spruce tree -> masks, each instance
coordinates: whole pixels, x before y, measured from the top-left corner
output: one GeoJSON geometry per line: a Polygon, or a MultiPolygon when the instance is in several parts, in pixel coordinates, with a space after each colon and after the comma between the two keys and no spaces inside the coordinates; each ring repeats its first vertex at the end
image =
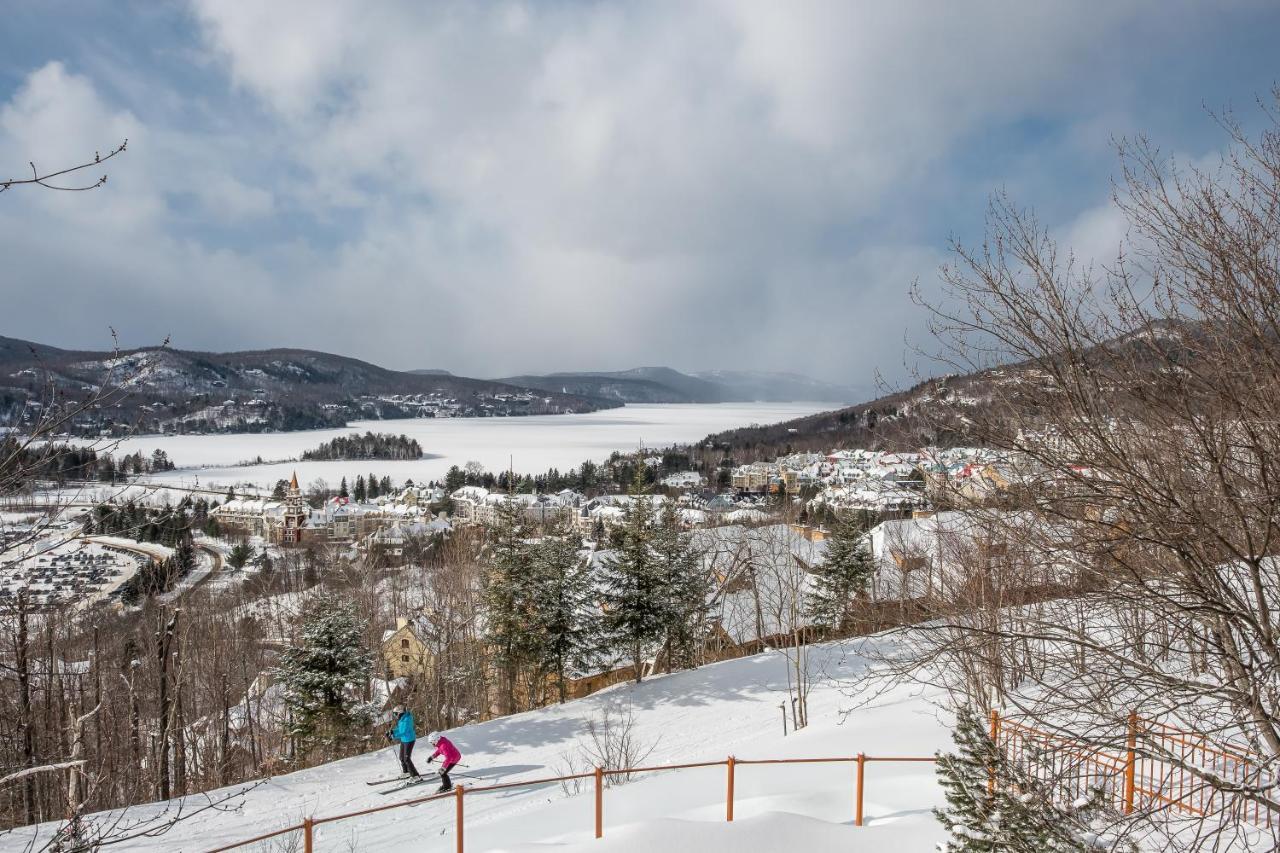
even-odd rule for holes
{"type": "Polygon", "coordinates": [[[366,481],[367,495],[370,500],[377,499],[382,493],[379,487],[379,482],[375,474],[370,473],[366,481]]]}
{"type": "Polygon", "coordinates": [[[956,752],[937,755],[936,772],[946,800],[946,807],[933,812],[949,833],[949,838],[938,846],[939,853],[1087,853],[1091,849],[1086,839],[1088,810],[1096,806],[1096,795],[1079,808],[1070,810],[1053,804],[1050,788],[1009,762],[987,733],[983,719],[969,707],[959,709],[953,736],[956,752]]]}
{"type": "Polygon", "coordinates": [[[847,517],[838,521],[831,535],[826,541],[826,551],[824,559],[812,568],[813,586],[806,603],[809,615],[815,623],[833,629],[840,629],[847,624],[854,600],[865,593],[874,572],[874,561],[866,542],[865,525],[859,517],[847,517]]]}
{"type": "Polygon", "coordinates": [[[710,579],[687,536],[681,529],[674,504],[668,503],[659,516],[653,539],[653,548],[662,576],[661,602],[664,606],[665,636],[664,642],[667,670],[696,666],[701,661],[700,652],[705,635],[710,579]]]}
{"type": "Polygon", "coordinates": [[[365,481],[363,475],[357,475],[354,490],[354,499],[357,503],[361,503],[365,502],[367,495],[365,481]]]}
{"type": "Polygon", "coordinates": [[[653,548],[653,510],[649,496],[637,495],[632,504],[627,507],[622,525],[615,531],[618,541],[616,552],[602,566],[601,579],[606,631],[611,643],[629,653],[634,665],[636,683],[642,681],[644,660],[655,644],[662,640],[668,624],[668,615],[663,596],[666,589],[664,568],[659,562],[653,548]]]}
{"type": "Polygon", "coordinates": [[[590,665],[595,644],[595,620],[592,612],[593,586],[586,559],[581,552],[580,544],[570,530],[546,535],[532,550],[530,564],[534,581],[532,614],[534,618],[533,627],[542,640],[537,645],[539,671],[544,676],[555,677],[560,703],[566,700],[567,676],[571,670],[584,668],[590,665]]]}
{"type": "Polygon", "coordinates": [[[956,726],[952,736],[956,749],[955,753],[937,754],[936,773],[946,800],[946,808],[934,810],[934,814],[951,835],[938,849],[943,853],[996,853],[992,832],[996,807],[994,791],[990,790],[989,781],[995,759],[995,747],[983,728],[979,717],[968,708],[962,708],[957,712],[956,726]]]}
{"type": "Polygon", "coordinates": [[[513,501],[505,500],[498,504],[495,522],[490,528],[484,556],[481,591],[485,615],[486,642],[499,672],[499,694],[503,710],[509,713],[516,709],[516,687],[521,667],[533,657],[534,647],[541,639],[531,628],[533,599],[531,574],[528,570],[529,547],[524,540],[526,535],[522,507],[513,501]]]}
{"type": "Polygon", "coordinates": [[[338,496],[342,498],[350,498],[346,477],[345,476],[341,478],[338,496]]]}
{"type": "Polygon", "coordinates": [[[359,730],[371,722],[370,709],[359,700],[360,692],[365,688],[372,668],[370,656],[364,650],[364,628],[353,602],[326,594],[315,600],[304,615],[300,643],[284,650],[275,674],[283,689],[284,701],[289,717],[289,733],[302,752],[316,745],[332,747],[359,734],[359,730]]]}

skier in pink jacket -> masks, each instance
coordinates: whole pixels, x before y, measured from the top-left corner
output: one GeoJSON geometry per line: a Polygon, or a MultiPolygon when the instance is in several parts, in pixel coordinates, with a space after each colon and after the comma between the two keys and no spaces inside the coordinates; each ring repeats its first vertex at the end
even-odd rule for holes
{"type": "Polygon", "coordinates": [[[426,763],[430,764],[438,757],[442,758],[442,765],[440,770],[441,784],[438,793],[446,792],[452,789],[449,771],[460,762],[462,756],[452,742],[439,733],[433,732],[427,736],[428,742],[435,747],[435,751],[428,759],[426,763]]]}

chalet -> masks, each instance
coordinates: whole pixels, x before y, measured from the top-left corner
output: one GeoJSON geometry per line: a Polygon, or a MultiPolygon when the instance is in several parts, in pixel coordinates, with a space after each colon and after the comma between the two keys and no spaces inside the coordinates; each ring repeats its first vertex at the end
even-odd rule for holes
{"type": "Polygon", "coordinates": [[[434,657],[425,642],[427,636],[425,623],[401,617],[397,618],[396,627],[385,631],[381,643],[381,654],[388,673],[394,678],[416,677],[421,678],[429,675],[434,665],[434,657]]]}

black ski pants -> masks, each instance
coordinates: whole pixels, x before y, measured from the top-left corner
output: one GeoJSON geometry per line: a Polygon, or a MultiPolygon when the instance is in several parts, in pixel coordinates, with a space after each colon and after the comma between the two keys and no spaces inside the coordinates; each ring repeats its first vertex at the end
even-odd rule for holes
{"type": "Polygon", "coordinates": [[[406,742],[401,742],[399,748],[399,759],[403,773],[415,777],[419,775],[411,759],[411,755],[416,741],[408,741],[406,742]]]}
{"type": "Polygon", "coordinates": [[[449,776],[449,772],[455,765],[454,761],[441,765],[440,773],[442,788],[447,790],[452,788],[452,784],[449,776]]]}

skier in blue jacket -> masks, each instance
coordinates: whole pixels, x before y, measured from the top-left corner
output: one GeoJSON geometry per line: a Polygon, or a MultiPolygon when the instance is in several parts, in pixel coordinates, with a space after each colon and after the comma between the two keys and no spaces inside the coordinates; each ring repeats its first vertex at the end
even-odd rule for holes
{"type": "Polygon", "coordinates": [[[419,774],[411,759],[412,752],[416,741],[416,736],[413,717],[410,711],[402,705],[396,707],[397,718],[394,728],[386,733],[389,740],[399,741],[398,755],[401,764],[402,772],[412,779],[418,778],[419,774]]]}

